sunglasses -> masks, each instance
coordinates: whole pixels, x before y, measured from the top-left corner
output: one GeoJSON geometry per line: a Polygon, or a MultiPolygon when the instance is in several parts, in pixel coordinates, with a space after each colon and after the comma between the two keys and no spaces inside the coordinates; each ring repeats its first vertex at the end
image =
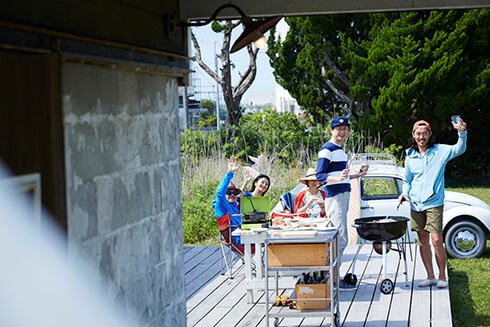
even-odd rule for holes
{"type": "Polygon", "coordinates": [[[240,191],[235,191],[229,190],[225,193],[228,195],[234,195],[236,196],[240,194],[240,191]]]}

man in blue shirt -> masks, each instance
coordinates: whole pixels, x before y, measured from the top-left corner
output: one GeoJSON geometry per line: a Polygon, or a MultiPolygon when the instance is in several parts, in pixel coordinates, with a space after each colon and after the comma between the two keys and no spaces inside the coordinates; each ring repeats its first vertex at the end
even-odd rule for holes
{"type": "Polygon", "coordinates": [[[459,117],[459,124],[454,126],[458,131],[458,141],[455,145],[435,144],[432,138],[432,133],[429,123],[422,120],[415,123],[412,130],[412,146],[406,150],[407,154],[405,161],[405,177],[403,183],[403,190],[398,199],[399,203],[411,200],[411,229],[417,232],[419,240],[421,257],[427,273],[427,279],[419,283],[419,287],[424,287],[435,285],[439,288],[446,288],[448,284],[445,276],[446,260],[446,255],[443,243],[443,231],[442,227],[443,219],[444,191],[444,172],[447,162],[453,158],[465,152],[467,136],[466,125],[459,117]],[[439,269],[439,281],[435,277],[432,262],[432,255],[430,245],[430,239],[434,248],[436,262],[439,269]]]}
{"type": "MultiPolygon", "coordinates": [[[[230,212],[231,225],[238,226],[241,224],[241,216],[234,216],[234,214],[239,214],[240,212],[238,195],[241,193],[241,190],[235,187],[235,186],[231,181],[234,176],[234,173],[238,170],[240,166],[237,162],[237,158],[231,157],[228,160],[228,170],[216,190],[216,198],[212,202],[213,207],[214,209],[215,217],[220,217],[230,212]]],[[[238,245],[242,245],[239,236],[232,236],[238,245]]],[[[232,231],[238,228],[239,227],[232,227],[232,231]]]]}
{"type": "MultiPolygon", "coordinates": [[[[324,184],[324,190],[326,194],[325,207],[325,212],[327,216],[338,230],[339,234],[338,242],[339,254],[339,260],[348,242],[347,219],[347,213],[349,208],[350,192],[351,191],[350,180],[366,175],[369,166],[362,168],[357,174],[349,175],[347,168],[347,157],[341,146],[342,142],[346,139],[348,134],[350,125],[347,117],[341,116],[332,119],[330,127],[331,139],[323,145],[319,152],[316,176],[318,181],[324,184]]],[[[344,289],[354,288],[354,286],[346,284],[342,279],[339,286],[344,289]]]]}

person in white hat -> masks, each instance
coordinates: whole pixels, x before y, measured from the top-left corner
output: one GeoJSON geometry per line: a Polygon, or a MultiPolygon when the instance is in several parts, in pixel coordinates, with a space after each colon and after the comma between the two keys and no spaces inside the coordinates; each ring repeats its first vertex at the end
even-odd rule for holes
{"type": "Polygon", "coordinates": [[[296,213],[306,213],[310,216],[317,218],[325,216],[325,208],[324,203],[325,199],[325,195],[324,191],[317,189],[321,184],[316,178],[316,168],[309,168],[307,171],[306,176],[300,179],[300,182],[304,184],[309,188],[301,191],[296,195],[294,208],[296,208],[296,213]]]}

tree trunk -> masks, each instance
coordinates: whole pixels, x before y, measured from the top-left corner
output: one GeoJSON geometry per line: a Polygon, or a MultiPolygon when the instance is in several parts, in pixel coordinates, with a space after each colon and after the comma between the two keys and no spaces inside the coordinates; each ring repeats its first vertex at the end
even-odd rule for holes
{"type": "Polygon", "coordinates": [[[220,76],[212,70],[203,62],[199,44],[191,30],[191,39],[196,50],[196,59],[200,67],[218,83],[221,87],[224,100],[227,108],[226,128],[229,135],[229,124],[238,126],[242,113],[240,109],[240,102],[244,94],[248,89],[254,80],[256,75],[256,60],[258,49],[252,49],[251,43],[247,47],[250,60],[247,68],[240,78],[236,85],[232,86],[231,72],[232,66],[230,60],[230,48],[231,34],[233,30],[239,24],[233,24],[227,21],[223,31],[223,41],[220,53],[216,55],[221,61],[220,76]]]}

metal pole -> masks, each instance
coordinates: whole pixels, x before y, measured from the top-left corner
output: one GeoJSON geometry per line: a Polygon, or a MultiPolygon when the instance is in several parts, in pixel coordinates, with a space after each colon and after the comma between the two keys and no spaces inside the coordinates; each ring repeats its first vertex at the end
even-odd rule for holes
{"type": "Polygon", "coordinates": [[[190,128],[189,127],[188,115],[188,111],[187,92],[187,86],[184,86],[183,89],[183,100],[184,118],[184,129],[190,128]]]}
{"type": "MultiPolygon", "coordinates": [[[[219,101],[219,84],[217,81],[217,93],[216,91],[217,96],[216,107],[217,125],[217,131],[221,130],[220,129],[220,119],[219,114],[220,110],[219,101]]],[[[215,71],[217,75],[218,73],[218,65],[217,56],[215,56],[215,71]]],[[[214,53],[216,53],[216,40],[214,43],[214,53]]]]}
{"type": "Polygon", "coordinates": [[[386,247],[387,243],[386,241],[382,241],[383,246],[382,250],[383,256],[383,280],[387,279],[386,278],[386,254],[387,252],[386,247]]]}

